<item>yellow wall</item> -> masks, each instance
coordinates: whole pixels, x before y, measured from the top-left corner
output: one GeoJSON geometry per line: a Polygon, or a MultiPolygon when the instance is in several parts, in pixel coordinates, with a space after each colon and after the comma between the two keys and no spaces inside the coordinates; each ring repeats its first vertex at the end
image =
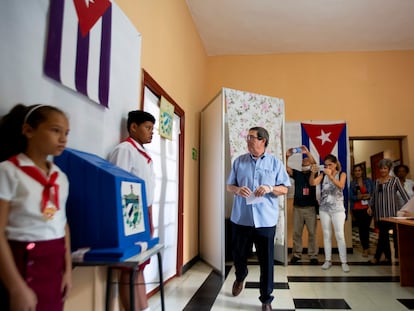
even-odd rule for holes
{"type": "Polygon", "coordinates": [[[206,74],[207,58],[202,44],[184,0],[118,0],[117,3],[142,35],[142,68],[146,70],[182,108],[185,112],[185,147],[184,180],[184,251],[183,256],[184,264],[198,255],[198,235],[193,233],[198,232],[198,161],[191,160],[191,151],[193,147],[199,149],[199,127],[200,111],[209,99],[206,95],[205,80],[206,74]]]}
{"type": "MultiPolygon", "coordinates": [[[[213,97],[222,86],[281,98],[285,99],[286,121],[313,120],[344,120],[348,122],[350,136],[371,136],[408,135],[414,130],[411,121],[414,110],[414,92],[412,91],[414,83],[414,51],[388,52],[323,53],[309,53],[238,56],[217,56],[208,58],[207,92],[209,97],[213,97]]],[[[414,147],[414,135],[410,135],[405,146],[409,151],[414,147]]],[[[414,156],[408,152],[408,157],[404,157],[410,167],[414,168],[414,156]]]]}

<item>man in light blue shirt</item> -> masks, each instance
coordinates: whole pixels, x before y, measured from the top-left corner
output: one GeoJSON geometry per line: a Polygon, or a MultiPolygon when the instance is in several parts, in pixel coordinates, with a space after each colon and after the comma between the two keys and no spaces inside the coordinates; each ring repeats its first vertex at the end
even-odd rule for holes
{"type": "Polygon", "coordinates": [[[274,240],[279,214],[278,196],[287,194],[290,180],[283,162],[264,151],[269,144],[269,135],[266,129],[259,127],[254,127],[249,130],[247,138],[247,146],[249,152],[236,158],[227,181],[227,191],[235,194],[231,216],[232,230],[232,252],[235,269],[236,278],[234,282],[232,292],[233,296],[239,295],[243,288],[244,280],[248,274],[247,261],[254,243],[260,266],[260,295],[259,299],[262,303],[262,310],[272,310],[271,303],[274,297],[271,295],[273,291],[274,240]]]}

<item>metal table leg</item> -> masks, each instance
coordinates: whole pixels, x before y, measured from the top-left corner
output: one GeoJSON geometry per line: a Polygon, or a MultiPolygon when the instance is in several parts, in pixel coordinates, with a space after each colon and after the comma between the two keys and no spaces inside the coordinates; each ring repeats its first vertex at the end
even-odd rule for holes
{"type": "Polygon", "coordinates": [[[110,311],[110,302],[112,294],[112,269],[109,265],[107,268],[106,289],[105,309],[106,311],[110,311]]]}
{"type": "Polygon", "coordinates": [[[163,280],[163,275],[162,262],[161,251],[160,249],[157,253],[158,260],[159,278],[160,293],[161,301],[162,311],[165,311],[164,291],[163,280]]]}

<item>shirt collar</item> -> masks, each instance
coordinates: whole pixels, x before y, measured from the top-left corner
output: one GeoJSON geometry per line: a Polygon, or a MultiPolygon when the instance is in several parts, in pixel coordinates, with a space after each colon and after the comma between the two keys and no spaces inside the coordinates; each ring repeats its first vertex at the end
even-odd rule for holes
{"type": "Polygon", "coordinates": [[[261,159],[262,159],[266,156],[266,152],[264,152],[261,156],[257,157],[253,156],[250,152],[250,157],[254,160],[256,160],[260,158],[261,159]]]}
{"type": "MultiPolygon", "coordinates": [[[[20,166],[36,166],[34,162],[25,154],[23,153],[21,153],[17,155],[17,156],[19,163],[20,166]]],[[[57,171],[56,167],[52,161],[50,164],[50,169],[49,174],[54,173],[52,172],[57,171]]]]}
{"type": "Polygon", "coordinates": [[[132,137],[130,135],[131,140],[134,145],[141,150],[146,152],[146,150],[144,146],[142,145],[132,137]]]}

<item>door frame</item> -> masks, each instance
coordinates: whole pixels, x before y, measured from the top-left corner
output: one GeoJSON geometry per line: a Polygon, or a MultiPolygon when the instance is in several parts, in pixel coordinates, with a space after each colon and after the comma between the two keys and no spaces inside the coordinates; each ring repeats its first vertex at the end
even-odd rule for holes
{"type": "Polygon", "coordinates": [[[168,94],[150,75],[150,74],[142,68],[142,83],[140,108],[144,109],[144,91],[146,86],[154,95],[160,98],[162,96],[168,100],[174,107],[174,112],[180,119],[179,151],[179,156],[178,163],[179,167],[178,172],[178,213],[177,217],[178,223],[177,250],[177,254],[176,275],[180,276],[182,274],[183,260],[183,213],[184,177],[184,155],[185,121],[185,115],[184,111],[168,94]]]}

